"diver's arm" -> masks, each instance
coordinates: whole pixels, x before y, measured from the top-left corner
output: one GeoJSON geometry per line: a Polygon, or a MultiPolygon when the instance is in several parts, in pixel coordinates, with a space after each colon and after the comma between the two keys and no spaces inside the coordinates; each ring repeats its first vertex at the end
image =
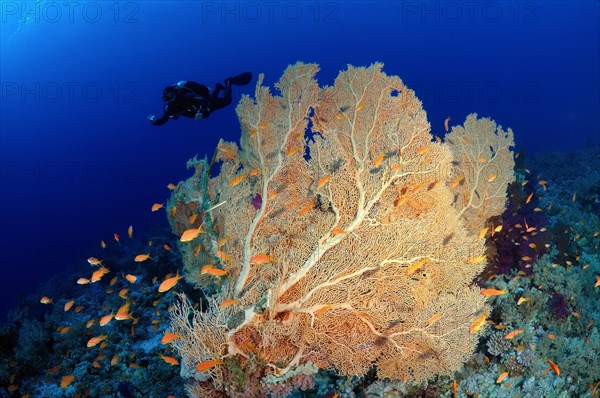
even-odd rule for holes
{"type": "Polygon", "coordinates": [[[151,123],[156,126],[161,126],[165,124],[168,120],[170,117],[170,115],[169,114],[165,112],[160,118],[156,119],[151,123]]]}

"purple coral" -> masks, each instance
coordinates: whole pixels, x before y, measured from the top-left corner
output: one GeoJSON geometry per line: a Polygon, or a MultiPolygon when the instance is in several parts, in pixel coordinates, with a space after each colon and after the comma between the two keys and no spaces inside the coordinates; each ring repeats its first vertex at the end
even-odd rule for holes
{"type": "Polygon", "coordinates": [[[562,320],[566,319],[569,314],[568,306],[564,295],[559,293],[555,293],[552,297],[549,304],[550,307],[550,311],[557,319],[562,320]]]}
{"type": "Polygon", "coordinates": [[[260,209],[260,208],[262,204],[262,196],[258,192],[253,198],[251,202],[252,202],[253,207],[257,210],[260,209]]]}

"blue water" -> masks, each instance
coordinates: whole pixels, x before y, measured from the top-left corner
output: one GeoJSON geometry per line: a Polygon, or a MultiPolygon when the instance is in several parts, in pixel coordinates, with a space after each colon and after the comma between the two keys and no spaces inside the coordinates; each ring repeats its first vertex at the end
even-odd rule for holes
{"type": "MultiPolygon", "coordinates": [[[[366,65],[382,60],[386,74],[399,75],[422,101],[434,133],[441,133],[446,116],[459,125],[471,111],[513,128],[518,145],[529,153],[551,149],[570,150],[600,142],[599,2],[594,1],[568,2],[556,1],[521,2],[309,1],[239,2],[183,1],[63,2],[41,1],[0,1],[1,77],[0,118],[0,318],[52,275],[88,267],[85,260],[99,249],[100,240],[111,241],[115,232],[126,238],[128,225],[133,225],[136,236],[150,236],[154,228],[167,226],[163,212],[150,213],[151,204],[165,201],[169,194],[166,185],[189,177],[184,163],[195,155],[210,156],[220,137],[234,141],[240,132],[233,104],[199,122],[183,118],[160,127],[151,126],[145,118],[150,114],[161,115],[163,87],[181,80],[193,80],[210,85],[241,72],[264,73],[269,85],[278,79],[287,65],[299,61],[320,63],[319,82],[327,85],[347,64],[366,65]]],[[[256,77],[249,86],[234,89],[234,104],[242,94],[253,94],[256,77]]]]}

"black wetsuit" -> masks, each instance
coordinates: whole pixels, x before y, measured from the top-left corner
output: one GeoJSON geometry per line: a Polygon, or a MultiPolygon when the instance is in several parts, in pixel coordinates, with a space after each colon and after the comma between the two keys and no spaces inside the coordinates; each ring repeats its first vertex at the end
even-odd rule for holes
{"type": "Polygon", "coordinates": [[[166,87],[163,92],[163,99],[165,102],[164,114],[159,118],[151,121],[153,125],[160,126],[164,124],[171,118],[176,119],[180,116],[195,118],[197,117],[206,118],[215,110],[220,109],[230,104],[232,100],[232,90],[228,80],[226,80],[224,85],[218,82],[215,86],[215,90],[211,93],[206,86],[195,82],[189,81],[182,85],[175,85],[166,87]],[[219,97],[222,90],[223,96],[219,97]]]}

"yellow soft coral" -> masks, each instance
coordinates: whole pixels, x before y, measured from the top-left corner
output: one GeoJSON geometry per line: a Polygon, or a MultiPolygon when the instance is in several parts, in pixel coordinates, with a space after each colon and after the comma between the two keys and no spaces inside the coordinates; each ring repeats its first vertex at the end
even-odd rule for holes
{"type": "MultiPolygon", "coordinates": [[[[235,305],[212,305],[190,325],[185,314],[173,317],[175,330],[185,338],[179,340],[180,353],[190,366],[214,356],[264,360],[268,372],[279,376],[309,361],[323,368],[335,368],[343,375],[363,375],[375,364],[379,377],[419,379],[455,372],[474,349],[477,336],[469,332],[470,323],[487,311],[483,297],[470,283],[483,268],[484,242],[477,237],[487,218],[503,212],[506,187],[513,179],[512,131],[502,132],[492,121],[469,116],[464,127],[455,127],[444,143],[434,141],[421,103],[397,76],[385,76],[379,63],[363,68],[350,67],[339,74],[333,86],[320,88],[314,77],[319,68],[314,64],[298,63],[288,68],[276,86],[281,95],[272,95],[259,76],[254,99],[244,95],[236,110],[242,127],[241,148],[232,143],[221,142],[213,160],[221,163],[219,176],[208,178],[212,164],[197,162],[195,176],[175,190],[170,205],[191,201],[188,187],[193,186],[206,232],[192,243],[181,243],[188,277],[201,285],[218,279],[220,289],[211,302],[235,298],[235,305]],[[198,272],[208,262],[228,272],[220,278],[198,272]],[[218,334],[206,332],[206,325],[221,328],[218,334]],[[225,205],[206,212],[212,204],[224,201],[225,205]],[[202,325],[202,319],[226,321],[202,325]],[[251,258],[269,258],[258,264],[251,258]]],[[[214,386],[219,389],[226,383],[224,370],[213,372],[214,386]]],[[[174,228],[182,223],[171,217],[174,228]]]]}

